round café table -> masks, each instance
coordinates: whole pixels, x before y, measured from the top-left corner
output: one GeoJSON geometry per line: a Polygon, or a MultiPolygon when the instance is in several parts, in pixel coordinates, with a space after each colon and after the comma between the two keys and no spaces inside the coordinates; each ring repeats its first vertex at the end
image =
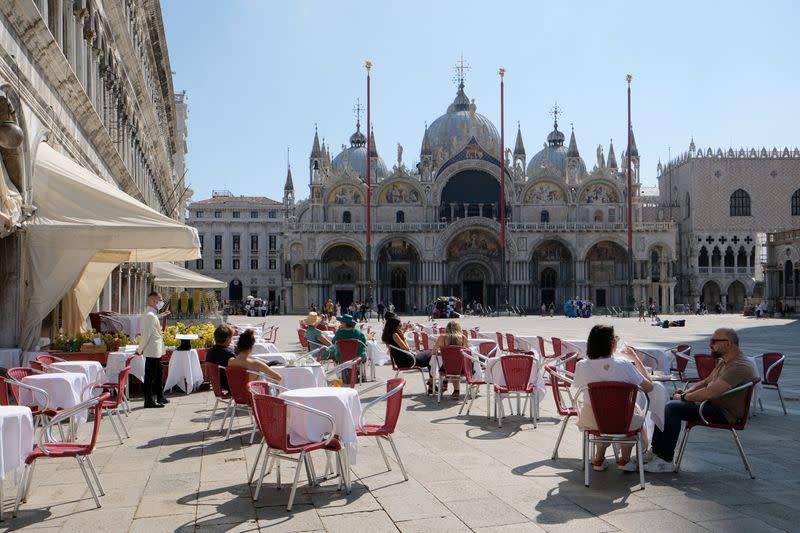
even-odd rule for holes
{"type": "MultiPolygon", "coordinates": [[[[34,430],[33,419],[30,408],[23,406],[0,406],[0,504],[3,500],[3,481],[7,473],[14,472],[18,483],[21,479],[25,460],[32,450],[34,445],[34,430]]],[[[3,520],[2,505],[0,505],[0,520],[3,520]]]]}
{"type": "Polygon", "coordinates": [[[96,361],[66,361],[62,362],[55,362],[49,366],[68,372],[84,373],[87,377],[88,383],[93,384],[106,383],[106,374],[101,364],[96,361]]]}

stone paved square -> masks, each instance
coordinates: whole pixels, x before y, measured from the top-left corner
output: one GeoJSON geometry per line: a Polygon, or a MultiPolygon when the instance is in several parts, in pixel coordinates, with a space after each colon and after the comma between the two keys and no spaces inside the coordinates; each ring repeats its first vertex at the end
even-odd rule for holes
{"type": "MultiPolygon", "coordinates": [[[[128,421],[132,436],[120,447],[105,419],[94,459],[107,493],[97,511],[74,462],[43,460],[36,470],[30,496],[16,519],[9,519],[15,486],[6,480],[4,508],[9,514],[0,526],[1,531],[268,531],[272,532],[357,531],[583,531],[788,531],[797,530],[800,463],[796,438],[800,393],[800,373],[793,356],[800,325],[796,320],[747,318],[736,315],[687,316],[687,328],[660,329],[632,319],[596,317],[589,319],[526,317],[464,318],[463,326],[569,338],[584,338],[594,323],[611,323],[625,342],[665,346],[687,341],[696,352],[706,349],[710,333],[720,325],[737,328],[746,355],[777,350],[789,354],[781,382],[790,415],[783,416],[775,392],[764,393],[764,412],[756,411],[741,436],[757,478],[750,480],[728,433],[695,430],[680,474],[646,474],[646,490],[638,490],[638,475],[611,470],[593,474],[591,488],[584,487],[580,467],[580,434],[570,423],[556,461],[549,459],[560,423],[549,391],[541,407],[541,420],[536,430],[528,420],[511,415],[500,430],[486,416],[482,390],[469,416],[457,416],[458,403],[445,398],[440,405],[425,395],[418,376],[409,376],[395,440],[410,476],[405,482],[396,463],[388,473],[373,440],[361,440],[351,495],[338,492],[333,481],[310,491],[302,479],[292,513],[285,510],[293,468],[283,466],[283,490],[276,490],[274,473],[267,478],[257,503],[246,480],[257,446],[250,446],[246,417],[239,416],[233,437],[226,442],[216,429],[204,430],[214,400],[210,391],[170,395],[171,403],[163,410],[142,410],[140,399],[133,398],[134,409],[128,421]]],[[[278,347],[286,351],[298,350],[294,329],[298,316],[267,317],[268,322],[279,326],[278,347]]],[[[392,376],[390,367],[378,367],[377,378],[382,381],[392,376]]],[[[323,466],[321,456],[314,459],[319,472],[323,466]]],[[[255,320],[232,316],[235,323],[255,320]]]]}

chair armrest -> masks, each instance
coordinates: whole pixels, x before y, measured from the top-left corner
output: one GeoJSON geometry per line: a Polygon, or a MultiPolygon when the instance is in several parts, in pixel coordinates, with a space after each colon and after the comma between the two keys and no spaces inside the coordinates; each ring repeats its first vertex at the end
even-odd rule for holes
{"type": "MultiPolygon", "coordinates": [[[[785,354],[769,366],[764,374],[764,380],[770,380],[770,374],[774,368],[781,364],[783,364],[785,360],[785,354]]],[[[763,355],[765,354],[761,354],[753,357],[758,358],[762,358],[762,367],[763,365],[763,355]]]]}
{"type": "MultiPolygon", "coordinates": [[[[658,363],[658,358],[646,351],[631,346],[636,354],[640,354],[646,356],[650,359],[657,365],[658,363]]],[[[641,355],[640,358],[641,360],[641,355]]]]}
{"type": "Polygon", "coordinates": [[[85,410],[93,407],[99,403],[99,397],[94,397],[72,408],[59,411],[56,415],[49,420],[37,435],[37,445],[45,455],[49,455],[49,452],[46,448],[43,438],[46,436],[48,437],[48,442],[57,442],[52,433],[52,429],[62,422],[69,419],[85,410]]]}
{"type": "Polygon", "coordinates": [[[402,390],[406,383],[401,383],[400,385],[376,398],[372,400],[362,407],[362,412],[361,416],[359,420],[359,426],[362,432],[366,432],[364,426],[365,416],[368,410],[377,404],[387,399],[393,395],[399,392],[402,394],[402,390]]]}
{"type": "Polygon", "coordinates": [[[548,372],[558,380],[563,381],[570,384],[570,385],[574,383],[574,376],[571,376],[569,372],[565,371],[563,373],[549,368],[545,367],[548,372]]]}
{"type": "Polygon", "coordinates": [[[391,350],[396,350],[400,352],[404,353],[408,355],[412,358],[413,364],[409,367],[405,367],[401,370],[407,370],[415,368],[418,368],[416,362],[416,356],[411,352],[405,350],[401,348],[392,346],[393,347],[387,347],[391,358],[391,350]]]}
{"type": "Polygon", "coordinates": [[[335,374],[343,370],[356,366],[362,362],[361,358],[353,359],[344,363],[338,365],[334,367],[327,371],[325,375],[328,376],[335,374]]]}
{"type": "MultiPolygon", "coordinates": [[[[45,411],[49,410],[50,404],[50,400],[49,395],[46,390],[33,386],[27,384],[12,378],[10,376],[5,378],[7,384],[27,389],[35,393],[41,394],[45,400],[45,406],[39,410],[45,411]]],[[[35,401],[35,395],[34,398],[35,401]]]]}
{"type": "Polygon", "coordinates": [[[466,357],[475,362],[477,362],[482,365],[485,365],[488,360],[488,357],[483,355],[479,353],[473,353],[470,351],[466,351],[462,353],[466,357]]]}
{"type": "Polygon", "coordinates": [[[331,428],[324,443],[327,446],[334,437],[336,433],[336,428],[335,421],[332,415],[297,402],[288,400],[284,400],[286,405],[313,414],[317,415],[329,421],[331,428]]]}
{"type": "Polygon", "coordinates": [[[385,387],[387,382],[386,381],[382,381],[374,384],[370,386],[365,389],[361,389],[359,392],[360,397],[361,396],[366,393],[378,388],[385,387]]]}
{"type": "Polygon", "coordinates": [[[576,352],[575,354],[567,358],[563,359],[559,358],[559,360],[555,364],[556,367],[560,367],[566,365],[566,363],[574,359],[578,358],[580,354],[576,352]]]}
{"type": "MultiPolygon", "coordinates": [[[[730,394],[753,387],[762,380],[759,378],[755,378],[748,382],[733,388],[727,391],[718,397],[721,397],[730,394]]],[[[704,400],[699,407],[699,415],[704,425],[708,425],[709,423],[706,419],[703,414],[703,407],[711,400],[704,400]]]]}

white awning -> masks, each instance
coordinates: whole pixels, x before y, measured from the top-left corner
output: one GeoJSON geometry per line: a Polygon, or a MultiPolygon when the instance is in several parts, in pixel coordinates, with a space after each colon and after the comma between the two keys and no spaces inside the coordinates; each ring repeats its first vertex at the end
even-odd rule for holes
{"type": "Polygon", "coordinates": [[[25,249],[28,254],[30,269],[28,301],[19,344],[29,350],[39,338],[41,322],[60,300],[65,297],[69,308],[79,314],[80,319],[64,325],[73,329],[75,323],[84,320],[95,303],[110,272],[122,262],[180,261],[200,258],[199,239],[196,230],[173,220],[143,204],[72,160],[56,151],[42,142],[37,151],[32,186],[33,203],[37,209],[35,215],[26,225],[25,249]]]}
{"type": "Polygon", "coordinates": [[[162,287],[187,288],[223,288],[227,286],[227,283],[215,279],[167,262],[159,262],[153,264],[153,273],[155,276],[155,285],[162,287]]]}

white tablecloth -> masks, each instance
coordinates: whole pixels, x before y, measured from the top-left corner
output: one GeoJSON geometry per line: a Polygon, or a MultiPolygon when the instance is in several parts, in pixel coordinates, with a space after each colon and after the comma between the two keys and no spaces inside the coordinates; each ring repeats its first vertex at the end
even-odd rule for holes
{"type": "MultiPolygon", "coordinates": [[[[503,387],[506,383],[502,367],[501,360],[504,356],[490,358],[486,363],[486,369],[484,377],[485,381],[490,384],[497,384],[503,387]]],[[[541,401],[546,394],[545,385],[542,372],[537,370],[537,364],[533,364],[529,378],[529,382],[535,386],[535,393],[537,401],[541,401]]]]}
{"type": "Polygon", "coordinates": [[[640,356],[642,363],[645,367],[649,367],[655,370],[659,370],[668,371],[670,367],[672,354],[668,350],[655,346],[635,346],[636,350],[645,354],[640,356]]]}
{"type": "Polygon", "coordinates": [[[297,355],[293,353],[281,352],[276,353],[256,354],[251,354],[251,356],[262,361],[266,363],[277,362],[282,365],[286,365],[289,361],[293,361],[297,359],[297,355]]]}
{"type": "MultiPolygon", "coordinates": [[[[49,409],[68,409],[80,404],[82,400],[82,395],[89,383],[85,374],[78,372],[59,372],[57,373],[37,374],[24,377],[21,381],[26,384],[45,390],[49,397],[49,409]]],[[[28,406],[35,405],[43,409],[45,405],[45,398],[39,393],[20,387],[20,403],[28,406]]],[[[86,412],[78,418],[81,423],[86,420],[86,412]]],[[[86,397],[91,396],[88,391],[86,397]]]]}
{"type": "Polygon", "coordinates": [[[279,353],[278,349],[273,343],[265,342],[256,342],[253,347],[251,354],[252,355],[262,354],[267,353],[279,353]]]}
{"type": "Polygon", "coordinates": [[[562,346],[561,355],[563,356],[570,352],[579,352],[579,358],[586,358],[587,341],[579,339],[562,339],[562,346]]]}
{"type": "Polygon", "coordinates": [[[520,345],[517,347],[520,349],[539,352],[539,344],[537,336],[527,335],[515,336],[515,342],[520,345]]]}
{"type": "Polygon", "coordinates": [[[274,366],[270,368],[282,376],[281,386],[290,389],[295,389],[319,387],[323,387],[327,385],[326,375],[323,367],[319,366],[301,367],[274,366]]]}
{"type": "MultiPolygon", "coordinates": [[[[133,353],[123,352],[111,352],[108,356],[106,368],[105,370],[107,382],[117,383],[118,379],[118,374],[124,367],[126,360],[134,355],[133,353]]],[[[138,355],[131,362],[131,371],[130,375],[134,376],[142,382],[144,381],[144,356],[138,355]]]]}
{"type": "Polygon", "coordinates": [[[51,366],[69,372],[85,373],[89,384],[101,384],[106,382],[106,374],[101,364],[95,361],[68,361],[64,362],[56,362],[51,366]]]}
{"type": "Polygon", "coordinates": [[[16,480],[20,479],[26,458],[33,448],[34,438],[33,420],[30,408],[23,406],[0,406],[0,445],[0,480],[5,479],[5,474],[12,471],[16,472],[16,480]]]}
{"type": "MultiPolygon", "coordinates": [[[[747,356],[753,365],[757,376],[763,381],[764,377],[763,372],[764,371],[763,367],[762,358],[751,357],[747,356]]],[[[761,382],[755,385],[755,386],[751,402],[751,412],[755,412],[755,407],[756,409],[758,399],[763,392],[763,386],[761,382]]]]}
{"type": "Polygon", "coordinates": [[[380,366],[390,364],[390,360],[389,355],[383,344],[376,341],[367,341],[368,353],[368,359],[372,361],[376,365],[380,366]]]}
{"type": "Polygon", "coordinates": [[[478,335],[479,338],[492,340],[496,342],[497,339],[495,331],[480,331],[479,330],[478,335]]]}
{"type": "Polygon", "coordinates": [[[0,367],[5,368],[11,368],[20,366],[22,350],[18,348],[0,348],[0,367]]]}
{"type": "MultiPolygon", "coordinates": [[[[349,459],[351,464],[356,464],[358,445],[356,431],[361,415],[361,406],[358,394],[355,389],[340,387],[319,387],[313,388],[297,389],[283,392],[280,396],[287,400],[296,402],[329,414],[333,417],[336,427],[336,433],[347,450],[349,459]]],[[[330,425],[327,420],[319,416],[300,410],[289,408],[288,413],[288,430],[291,444],[297,444],[323,440],[323,434],[330,431],[330,425]]]]}
{"type": "Polygon", "coordinates": [[[140,327],[141,314],[131,314],[129,315],[113,315],[112,318],[120,322],[126,335],[132,339],[141,334],[140,327]]]}
{"type": "Polygon", "coordinates": [[[177,386],[187,394],[202,384],[203,380],[202,370],[197,352],[194,348],[188,351],[174,351],[171,356],[169,363],[168,376],[164,388],[165,390],[177,386]]]}

